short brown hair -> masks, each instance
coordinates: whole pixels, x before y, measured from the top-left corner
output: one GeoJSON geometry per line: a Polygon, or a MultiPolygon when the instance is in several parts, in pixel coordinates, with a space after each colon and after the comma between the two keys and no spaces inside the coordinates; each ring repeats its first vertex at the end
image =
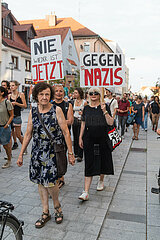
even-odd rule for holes
{"type": "Polygon", "coordinates": [[[51,101],[52,100],[54,96],[54,92],[52,86],[51,85],[44,82],[40,82],[36,84],[33,89],[32,96],[35,101],[38,102],[38,96],[39,92],[41,92],[46,89],[49,88],[51,93],[50,100],[51,101]]]}

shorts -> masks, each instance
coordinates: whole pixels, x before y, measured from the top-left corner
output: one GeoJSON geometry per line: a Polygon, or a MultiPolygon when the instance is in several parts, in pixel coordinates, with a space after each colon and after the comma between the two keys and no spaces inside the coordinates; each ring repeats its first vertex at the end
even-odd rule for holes
{"type": "Polygon", "coordinates": [[[12,123],[13,127],[15,126],[19,126],[23,123],[22,122],[21,116],[17,116],[13,118],[12,123]]]}
{"type": "Polygon", "coordinates": [[[0,144],[2,145],[6,145],[10,142],[11,134],[11,126],[9,126],[9,127],[5,129],[4,127],[0,127],[0,144]]]}

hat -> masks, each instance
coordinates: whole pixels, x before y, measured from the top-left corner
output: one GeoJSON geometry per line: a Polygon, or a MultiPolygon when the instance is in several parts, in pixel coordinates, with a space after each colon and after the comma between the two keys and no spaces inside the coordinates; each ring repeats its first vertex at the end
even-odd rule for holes
{"type": "Polygon", "coordinates": [[[107,90],[113,94],[114,93],[113,88],[105,88],[105,90],[107,90]]]}

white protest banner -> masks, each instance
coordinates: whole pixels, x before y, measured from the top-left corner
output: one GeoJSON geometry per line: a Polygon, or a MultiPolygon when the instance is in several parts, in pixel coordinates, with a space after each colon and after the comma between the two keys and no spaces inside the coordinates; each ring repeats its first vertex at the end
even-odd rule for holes
{"type": "Polygon", "coordinates": [[[124,86],[125,82],[125,59],[123,54],[109,53],[98,53],[94,52],[94,53],[81,52],[80,55],[80,86],[83,87],[90,87],[94,86],[101,87],[119,87],[124,86]]]}
{"type": "Polygon", "coordinates": [[[61,37],[60,35],[56,35],[54,36],[50,36],[31,40],[31,60],[32,74],[33,80],[34,82],[47,81],[59,79],[63,79],[64,78],[63,69],[62,52],[61,41],[61,37]]]}

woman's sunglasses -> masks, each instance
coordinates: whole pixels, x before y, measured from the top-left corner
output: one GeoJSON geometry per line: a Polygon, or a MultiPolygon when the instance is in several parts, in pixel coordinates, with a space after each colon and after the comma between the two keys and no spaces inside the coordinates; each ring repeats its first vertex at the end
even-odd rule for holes
{"type": "Polygon", "coordinates": [[[101,95],[99,93],[95,91],[96,92],[89,92],[89,96],[91,96],[96,95],[94,96],[101,95]]]}

